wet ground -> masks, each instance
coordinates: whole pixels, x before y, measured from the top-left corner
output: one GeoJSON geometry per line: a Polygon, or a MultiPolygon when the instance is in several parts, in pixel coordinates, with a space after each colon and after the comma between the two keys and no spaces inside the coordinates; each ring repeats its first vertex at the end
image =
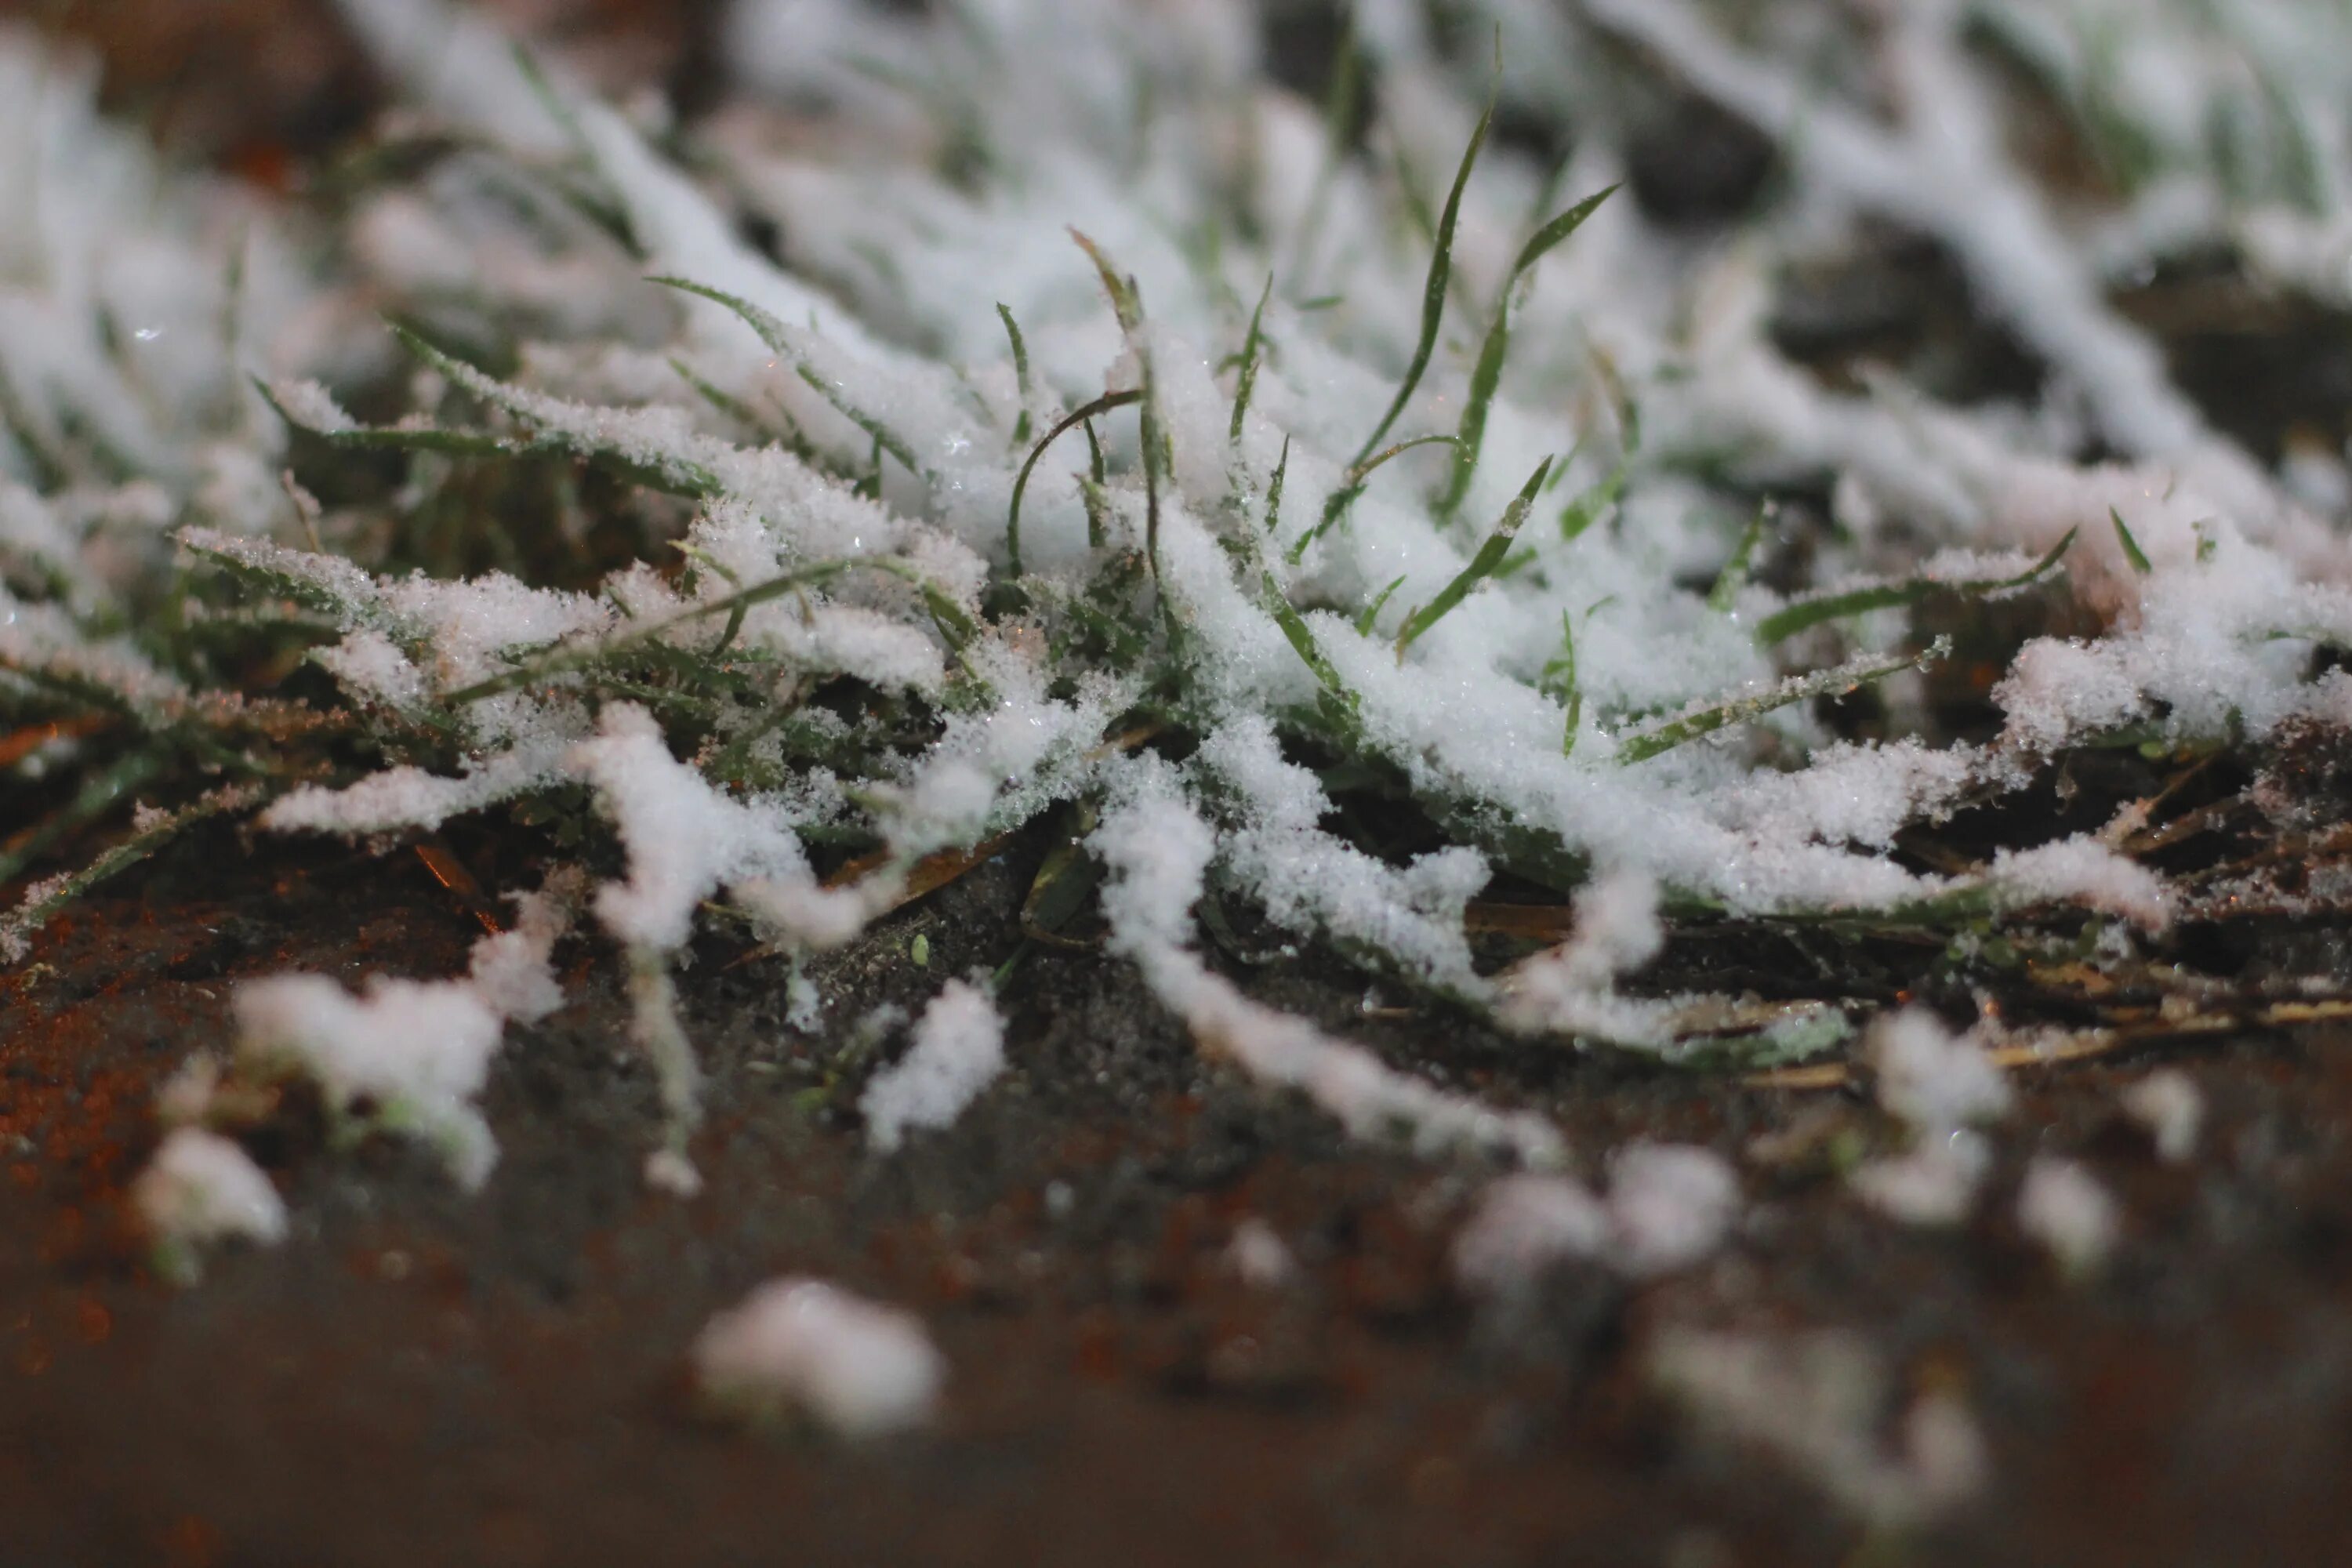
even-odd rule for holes
{"type": "MultiPolygon", "coordinates": [[[[887,1160],[864,1152],[853,1106],[865,1065],[781,1024],[781,971],[710,938],[685,984],[689,1023],[712,1070],[711,1116],[693,1148],[709,1192],[690,1204],[648,1193],[636,1173],[658,1126],[651,1083],[625,1038],[612,964],[585,944],[565,950],[576,1005],[509,1040],[487,1101],[505,1157],[479,1199],[462,1198],[424,1155],[388,1141],[335,1156],[291,1106],[251,1145],[289,1193],[298,1236],[279,1250],[219,1254],[196,1289],[160,1285],[123,1214],[121,1186],[156,1141],[152,1089],[188,1049],[226,1047],[225,999],[236,978],[296,965],[343,975],[452,973],[477,928],[413,857],[265,845],[249,856],[224,833],[70,917],[0,994],[0,1563],[2330,1563],[2352,1543],[2340,1495],[2352,1432],[2352,1037],[2321,1029],[2170,1050],[2209,1097],[2209,1135],[2193,1163],[2166,1166],[2113,1106],[2154,1053],[2025,1072],[1982,1217],[1956,1234],[1906,1232],[1866,1213],[1812,1164],[1758,1139],[1807,1147],[1843,1121],[1868,1131],[1861,1099],[1498,1049],[1452,1018],[1363,1016],[1361,983],[1320,980],[1312,961],[1255,973],[1261,992],[1559,1120],[1588,1158],[1636,1135],[1702,1142],[1741,1162],[1752,1207],[1738,1239],[1709,1265],[1647,1288],[1570,1266],[1517,1311],[1473,1306],[1450,1285],[1443,1255],[1479,1173],[1367,1153],[1310,1114],[1203,1065],[1118,964],[1087,954],[1034,955],[1010,987],[1012,1070],[956,1128],[887,1160]],[[1981,1499],[1934,1531],[1872,1539],[1794,1471],[1696,1428],[1651,1388],[1643,1367],[1663,1324],[1857,1331],[1911,1387],[1958,1389],[1989,1438],[1995,1479],[1981,1499]],[[953,1366],[944,1416],[930,1433],[867,1449],[713,1424],[691,1398],[683,1355],[706,1318],[766,1277],[804,1270],[919,1310],[953,1366]],[[2103,1277],[2070,1285],[2007,1219],[2020,1166],[2037,1149],[2082,1156],[2125,1204],[2127,1235],[2103,1277]],[[1291,1286],[1252,1289],[1224,1261],[1235,1225],[1267,1222],[1302,1266],[1291,1286]]],[[[1032,847],[1015,846],[836,961],[836,1021],[1005,954],[1032,847]]]]}
{"type": "MultiPolygon", "coordinates": [[[[1862,1088],[1772,1088],[1504,1045],[1442,1011],[1366,1011],[1364,981],[1316,956],[1234,971],[1255,992],[1475,1091],[1553,1116],[1586,1163],[1637,1136],[1705,1142],[1738,1163],[1749,1208],[1740,1233],[1711,1263],[1637,1289],[1598,1268],[1565,1267],[1517,1310],[1475,1305],[1451,1284],[1444,1254],[1485,1171],[1382,1155],[1202,1060],[1124,966],[1087,952],[1034,951],[1007,987],[1012,1069],[955,1128],[885,1160],[866,1153],[853,1107],[875,1058],[849,1045],[857,1017],[1008,956],[1041,844],[1031,838],[894,918],[826,974],[830,1027],[806,1036],[784,1026],[783,969],[721,935],[703,939],[681,990],[711,1080],[697,1202],[649,1193],[638,1171],[659,1130],[652,1082],[626,1037],[616,964],[593,942],[562,950],[572,1006],[509,1037],[487,1100],[504,1157],[480,1197],[460,1196],[428,1157],[392,1142],[331,1152],[313,1113],[289,1103],[247,1142],[288,1195],[298,1234],[278,1250],[224,1252],[186,1291],[154,1279],[121,1194],[158,1139],[153,1090],[192,1049],[227,1047],[226,1000],[236,979],[300,967],[343,976],[454,973],[479,927],[413,854],[240,840],[223,829],[101,892],[48,931],[30,965],[0,976],[0,1568],[97,1564],[1247,1563],[2052,1564],[2336,1563],[2352,1552],[2352,1044],[2344,1028],[2237,1029],[2024,1070],[1979,1218],[1953,1233],[1902,1230],[1848,1196],[1827,1152],[1884,1135],[1862,1088]],[[1645,1373],[1662,1331],[1685,1324],[1769,1334],[1849,1329],[1892,1370],[1885,1419],[1924,1388],[1963,1396],[1992,1451],[1988,1489],[1932,1530],[1871,1534],[1795,1469],[1695,1426],[1645,1373]],[[743,1434],[697,1409],[684,1357],[700,1326],[759,1280],[817,1273],[920,1312],[953,1368],[941,1420],[925,1435],[858,1450],[793,1433],[743,1434]],[[2125,1237],[2104,1273],[2069,1282],[2013,1226],[2014,1190],[2033,1152],[2079,1157],[2122,1202],[2125,1237]],[[2116,1110],[2118,1091],[2160,1064],[2189,1072],[2210,1111],[2196,1158],[2167,1165],[2116,1110]],[[1244,1220],[1270,1225],[1301,1266],[1290,1285],[1253,1289],[1225,1261],[1244,1220]]],[[[268,178],[365,121],[374,88],[319,6],[239,0],[203,8],[128,0],[48,9],[107,46],[112,100],[183,150],[268,178]]],[[[1834,381],[1850,359],[1891,361],[1952,397],[2016,393],[2039,369],[1970,317],[1948,262],[1901,237],[1790,284],[1780,338],[1834,381]]],[[[2163,278],[2126,303],[2168,340],[2186,384],[2263,452],[2309,428],[2340,441],[2352,399],[2342,324],[2237,299],[2227,278],[2163,278]]],[[[1722,931],[1685,934],[1675,958],[1692,984],[1838,988],[1883,997],[1922,981],[1934,952],[1722,931]]],[[[2254,986],[2352,971],[2340,921],[2190,930],[2184,956],[2254,986]]],[[[709,6],[509,5],[636,38],[614,57],[690,82],[709,6]]],[[[527,885],[515,844],[458,835],[449,848],[490,887],[527,885]]],[[[1721,126],[1712,146],[1735,208],[1761,168],[1721,126]]],[[[1654,207],[1702,183],[1669,161],[1643,177],[1654,207]]]]}

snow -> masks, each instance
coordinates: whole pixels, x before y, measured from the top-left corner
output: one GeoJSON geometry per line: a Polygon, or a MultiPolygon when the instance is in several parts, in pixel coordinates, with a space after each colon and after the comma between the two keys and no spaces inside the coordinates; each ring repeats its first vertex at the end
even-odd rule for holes
{"type": "Polygon", "coordinates": [[[1904,1154],[1874,1160],[1856,1167],[1848,1176],[1849,1188],[1866,1204],[1901,1224],[1928,1227],[1954,1226],[1968,1218],[1991,1163],[1991,1147],[1980,1134],[1963,1129],[1924,1132],[1913,1148],[1904,1154]]]}
{"type": "Polygon", "coordinates": [[[2119,1098],[2126,1113],[2148,1131],[2160,1159],[2172,1163],[2184,1163],[2196,1152],[2205,1117],[2205,1100],[2194,1079],[2181,1068],[2160,1068],[2127,1088],[2119,1098]]]}
{"type": "Polygon", "coordinates": [[[846,1440],[876,1439],[919,1426],[932,1418],[947,1370],[919,1319],[901,1310],[872,1302],[824,1280],[786,1277],[762,1284],[736,1307],[713,1317],[692,1348],[695,1374],[705,1394],[722,1406],[761,1419],[798,1412],[846,1440]]]}
{"type": "Polygon", "coordinates": [[[1990,1456],[1971,1414],[1957,1394],[1931,1389],[1910,1401],[1891,1430],[1881,1436],[1889,1377],[1878,1356],[1857,1336],[1832,1329],[1783,1337],[1672,1327],[1660,1332],[1648,1355],[1652,1378],[1685,1407],[1701,1428],[1766,1451],[1864,1522],[1879,1529],[1902,1531],[1931,1522],[1978,1496],[1990,1478],[1990,1456]]]}
{"type": "Polygon", "coordinates": [[[950,983],[929,1004],[914,1028],[911,1049],[870,1081],[858,1102],[874,1148],[886,1152],[898,1148],[909,1130],[949,1127],[1004,1068],[1003,1023],[989,993],[981,986],[959,981],[950,983]]]}
{"type": "Polygon", "coordinates": [[[2027,1237],[2042,1246],[2069,1277],[2093,1274],[2103,1265],[2120,1237],[2122,1215],[2116,1201],[2088,1170],[2078,1162],[2042,1154],[2030,1163],[2017,1198],[2016,1222],[2027,1237]]]}
{"type": "Polygon", "coordinates": [[[163,1245],[190,1248],[236,1238],[273,1246],[286,1239],[289,1226],[284,1203],[268,1177],[236,1142],[197,1128],[182,1126],[170,1132],[130,1189],[130,1201],[146,1226],[163,1245]]]}
{"type": "Polygon", "coordinates": [[[2014,1099],[2003,1073],[1970,1035],[1953,1036],[1931,1012],[1915,1006],[1878,1021],[1868,1033],[1863,1047],[1877,1071],[1877,1099],[1886,1111],[1929,1136],[2006,1115],[2014,1099]]]}

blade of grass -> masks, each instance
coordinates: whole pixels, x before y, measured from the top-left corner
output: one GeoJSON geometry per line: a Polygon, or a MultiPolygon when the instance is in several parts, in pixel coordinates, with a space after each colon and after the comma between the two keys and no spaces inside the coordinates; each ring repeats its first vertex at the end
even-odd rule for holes
{"type": "Polygon", "coordinates": [[[1922,653],[1888,658],[1864,658],[1830,668],[1789,678],[1764,693],[1734,699],[1691,710],[1620,738],[1617,761],[1628,764],[1642,762],[1707,734],[1817,696],[1844,693],[1906,668],[1920,667],[1947,656],[1951,647],[1949,637],[1940,637],[1922,653]]]}
{"type": "Polygon", "coordinates": [[[1452,519],[1466,496],[1481,450],[1485,427],[1508,352],[1510,300],[1520,280],[1547,253],[1571,236],[1619,187],[1613,184],[1548,221],[1526,242],[1506,278],[1473,372],[1460,425],[1450,481],[1436,508],[1441,521],[1452,519]]]}
{"type": "Polygon", "coordinates": [[[1439,220],[1436,241],[1424,286],[1422,321],[1418,339],[1405,374],[1383,416],[1360,448],[1351,467],[1360,466],[1379,446],[1412,396],[1432,357],[1444,308],[1452,259],[1451,252],[1462,199],[1469,177],[1494,119],[1495,105],[1491,98],[1477,123],[1459,165],[1439,220]]]}
{"type": "Polygon", "coordinates": [[[1549,471],[1553,459],[1547,456],[1507,508],[1496,529],[1467,564],[1430,603],[1407,617],[1395,643],[1396,653],[1400,662],[1409,647],[1457,606],[1468,594],[1500,567],[1517,533],[1549,471]]]}
{"type": "Polygon", "coordinates": [[[1293,565],[1302,560],[1308,547],[1337,525],[1353,501],[1360,496],[1371,473],[1402,453],[1426,445],[1453,443],[1457,438],[1450,434],[1419,436],[1398,443],[1350,467],[1343,476],[1341,483],[1328,498],[1318,521],[1289,548],[1288,558],[1293,565]]]}
{"type": "Polygon", "coordinates": [[[1274,281],[1274,275],[1269,271],[1264,289],[1253,313],[1241,353],[1235,395],[1229,428],[1229,445],[1239,446],[1243,433],[1244,419],[1252,399],[1262,345],[1262,318],[1274,281]]]}
{"type": "Polygon", "coordinates": [[[1033,395],[1030,364],[1023,334],[1009,307],[1000,301],[995,307],[1006,331],[1013,357],[1021,408],[1011,437],[1011,443],[1016,449],[1028,442],[1032,426],[1030,409],[1033,395]]]}

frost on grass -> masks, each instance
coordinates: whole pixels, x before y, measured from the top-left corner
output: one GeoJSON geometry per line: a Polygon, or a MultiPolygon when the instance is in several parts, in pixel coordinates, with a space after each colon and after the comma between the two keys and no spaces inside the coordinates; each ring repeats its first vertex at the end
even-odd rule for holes
{"type": "MultiPolygon", "coordinates": [[[[1943,929],[1970,982],[2014,939],[2072,940],[2115,964],[2158,944],[2192,890],[2149,865],[2130,825],[1929,857],[1911,846],[1959,810],[2020,797],[2088,748],[2181,761],[2352,721],[2332,652],[2352,643],[2345,463],[2308,450],[2273,469],[2211,426],[2107,290],[2178,258],[2234,254],[2255,283],[2352,302],[2340,263],[2352,211],[2342,48],[2295,48],[2252,7],[2098,0],[1884,8],[1864,28],[1729,30],[1685,0],[1475,1],[1438,29],[1408,6],[1364,7],[1359,34],[1382,115],[1360,151],[1326,145],[1315,110],[1273,81],[1249,5],[735,4],[722,112],[672,122],[656,145],[551,55],[528,66],[484,18],[426,0],[341,0],[403,109],[463,157],[373,160],[332,203],[297,203],[168,166],[96,110],[88,68],[14,31],[0,37],[0,126],[24,153],[0,188],[0,719],[80,784],[0,867],[21,889],[0,952],[20,958],[71,899],[212,816],[381,842],[474,815],[528,829],[604,879],[567,893],[628,967],[636,1036],[662,1077],[661,1173],[683,1185],[701,1081],[668,978],[700,931],[748,929],[781,959],[795,1019],[820,1016],[814,965],[894,907],[927,859],[1054,816],[1100,870],[1111,950],[1220,1062],[1312,1100],[1359,1136],[1558,1166],[1557,1132],[1252,999],[1220,967],[1237,910],[1278,951],[1317,943],[1416,1000],[1518,1037],[1706,1062],[1788,1046],[1773,1029],[1700,1036],[1692,1019],[1755,1016],[1759,997],[1661,994],[1646,977],[1689,918],[1943,929]],[[1987,400],[1912,364],[1827,380],[1783,352],[1778,282],[1888,222],[1940,242],[1987,312],[2047,367],[2036,389],[1987,400]],[[1649,112],[1648,70],[1779,142],[1783,176],[1719,243],[1695,244],[1616,187],[1649,112]],[[2113,189],[2051,188],[2000,133],[2001,92],[2021,71],[2106,161],[2113,189]],[[1575,901],[1532,956],[1473,941],[1496,903],[1575,901]],[[1487,100],[1543,138],[1472,136],[1487,100]],[[1947,717],[1963,686],[1988,720],[1965,732],[1947,717]]],[[[440,1138],[476,1179],[491,1147],[473,1100],[502,1026],[554,1005],[530,907],[464,980],[256,987],[247,1032],[348,1106],[440,1138]]],[[[1881,1208],[1921,1220],[1965,1210],[1999,1079],[1911,1015],[1874,1031],[1885,1104],[1916,1141],[1857,1180],[1881,1208]]],[[[948,1026],[872,1088],[877,1142],[968,1099],[989,1054],[948,1026]]],[[[1817,1045],[1874,1011],[1831,998],[1817,1045]]]]}
{"type": "Polygon", "coordinates": [[[740,1304],[714,1317],[694,1344],[693,1362],[698,1384],[713,1405],[743,1418],[761,1422],[802,1415],[845,1439],[872,1439],[919,1426],[931,1418],[946,1377],[946,1363],[917,1318],[903,1310],[871,1301],[822,1280],[789,1277],[761,1285],[740,1304]]]}

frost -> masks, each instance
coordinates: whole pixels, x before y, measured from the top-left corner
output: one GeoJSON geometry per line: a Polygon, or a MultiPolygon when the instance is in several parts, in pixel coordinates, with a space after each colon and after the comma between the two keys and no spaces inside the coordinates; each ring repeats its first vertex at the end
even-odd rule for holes
{"type": "Polygon", "coordinates": [[[946,1365],[915,1316],[872,1302],[821,1280],[788,1277],[761,1285],[737,1307],[714,1317],[696,1342],[693,1355],[696,1376],[706,1395],[723,1407],[753,1418],[773,1419],[797,1411],[848,1440],[878,1438],[922,1425],[932,1416],[945,1376],[946,1365]]]}
{"type": "Polygon", "coordinates": [[[1003,1025],[987,991],[961,981],[950,983],[931,1002],[915,1026],[910,1050],[869,1083],[859,1102],[873,1146],[885,1152],[898,1148],[908,1130],[948,1127],[1004,1068],[1003,1025]]]}

